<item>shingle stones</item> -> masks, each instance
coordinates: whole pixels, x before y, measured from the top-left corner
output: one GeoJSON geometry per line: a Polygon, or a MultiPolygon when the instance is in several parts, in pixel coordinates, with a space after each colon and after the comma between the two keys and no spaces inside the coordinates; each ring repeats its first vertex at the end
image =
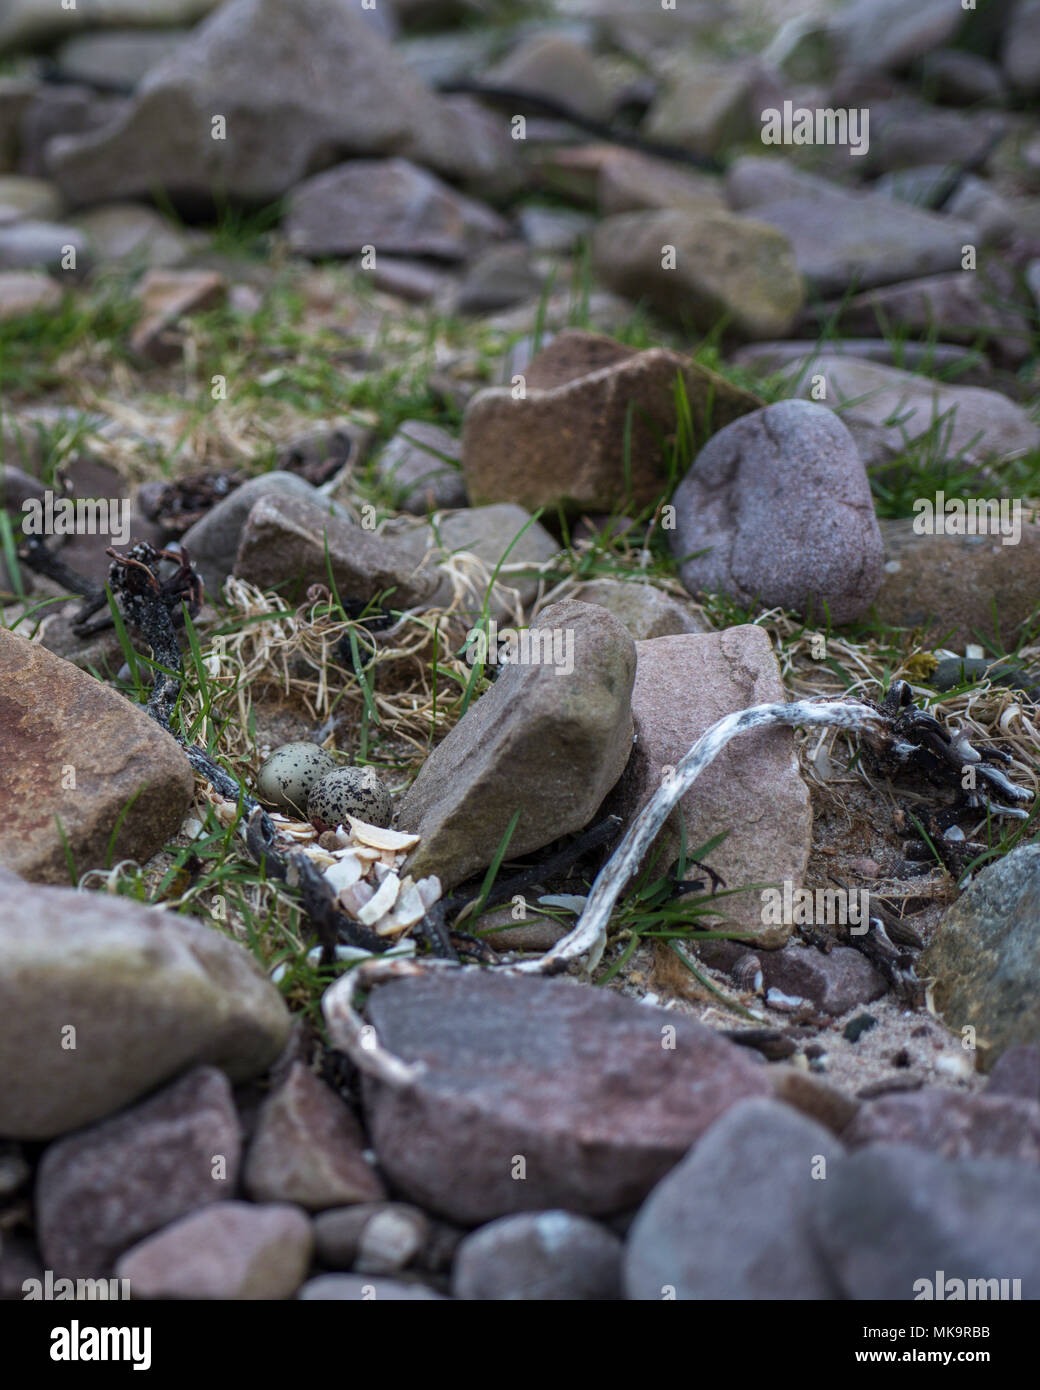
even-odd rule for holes
{"type": "Polygon", "coordinates": [[[704,446],[674,496],[675,528],[668,534],[672,550],[680,562],[680,575],[688,590],[725,593],[744,605],[781,606],[818,621],[849,622],[867,611],[882,577],[883,548],[865,470],[849,431],[829,410],[808,401],[783,401],[755,412],[723,429],[704,446]]]}

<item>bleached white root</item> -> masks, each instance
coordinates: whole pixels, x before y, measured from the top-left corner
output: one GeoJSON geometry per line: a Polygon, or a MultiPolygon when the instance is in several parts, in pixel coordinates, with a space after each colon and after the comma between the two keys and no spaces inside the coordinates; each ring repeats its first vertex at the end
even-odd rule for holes
{"type": "Polygon", "coordinates": [[[461,966],[455,962],[436,959],[417,960],[412,957],[375,957],[340,976],[322,995],[322,1011],[328,1027],[330,1042],[335,1049],[345,1052],[360,1070],[383,1081],[399,1087],[412,1083],[425,1070],[422,1063],[408,1064],[380,1044],[373,1026],[366,1023],[358,1010],[356,1001],[359,993],[381,983],[429,974],[436,970],[454,970],[476,968],[461,966]]]}
{"type": "Polygon", "coordinates": [[[518,973],[553,973],[577,958],[589,956],[589,968],[595,967],[606,945],[609,917],[624,887],[635,874],[671,812],[699,776],[729,742],[740,733],[771,727],[822,726],[858,731],[881,731],[887,724],[885,717],[872,707],[859,702],[802,700],[788,703],[764,704],[731,714],[716,722],[697,740],[632,823],[617,849],[601,870],[589,894],[584,911],[572,931],[541,958],[511,967],[518,973]]]}
{"type": "Polygon", "coordinates": [[[495,966],[464,965],[436,959],[376,958],[351,970],[326,990],[321,1003],[332,1046],[347,1053],[361,1071],[395,1086],[408,1086],[423,1072],[422,1064],[408,1064],[380,1045],[373,1026],[365,1023],[355,1003],[360,992],[390,980],[415,977],[442,970],[493,970],[519,974],[557,973],[569,963],[586,955],[589,969],[594,968],[605,947],[610,914],[626,884],[634,876],[670,812],[703,771],[732,739],[743,732],[772,727],[823,726],[872,733],[884,732],[889,721],[873,707],[858,702],[805,700],[796,702],[759,705],[727,716],[710,727],[695,743],[636,818],[595,881],[582,914],[572,931],[547,953],[533,962],[495,966]]]}

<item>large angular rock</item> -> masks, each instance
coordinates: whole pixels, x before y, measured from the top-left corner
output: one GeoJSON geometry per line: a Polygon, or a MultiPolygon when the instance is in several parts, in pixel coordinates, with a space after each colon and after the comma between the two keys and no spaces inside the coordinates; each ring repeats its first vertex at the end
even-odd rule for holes
{"type": "Polygon", "coordinates": [[[954,271],[961,268],[964,245],[977,243],[976,229],[968,224],[868,193],[818,192],[755,204],[753,214],[759,223],[769,224],[787,237],[799,272],[803,275],[811,294],[843,296],[851,289],[863,290],[921,276],[954,271]]]}
{"type": "Polygon", "coordinates": [[[835,1297],[835,1284],[808,1235],[807,1217],[842,1156],[842,1146],[826,1129],[774,1100],[755,1099],[731,1106],[699,1140],[684,1160],[658,1184],[642,1206],[630,1232],[626,1248],[625,1285],[631,1299],[738,1300],[821,1300],[835,1297]]]}
{"type": "Polygon", "coordinates": [[[966,892],[948,909],[920,963],[921,974],[935,976],[934,998],[948,1026],[954,1029],[973,1028],[982,1053],[982,1065],[989,1066],[1009,1047],[1040,1042],[1040,935],[1036,926],[1040,909],[1040,845],[1022,845],[978,874],[966,892]]]}
{"type": "Polygon", "coordinates": [[[221,1071],[201,1066],[140,1104],[112,1118],[58,1140],[47,1148],[36,1177],[35,1200],[38,1239],[47,1266],[63,1277],[109,1277],[115,1258],[132,1244],[191,1211],[235,1194],[242,1139],[228,1080],[221,1071]]]}
{"type": "Polygon", "coordinates": [[[411,1200],[461,1223],[474,1224],[515,1212],[559,1207],[584,1215],[619,1211],[638,1201],[721,1113],[743,1098],[766,1094],[766,1070],[734,1045],[690,1019],[568,981],[515,977],[487,972],[472,978],[444,974],[392,983],[374,993],[367,1013],[383,1044],[408,1061],[426,1063],[417,1081],[401,1089],[364,1078],[365,1106],[374,1145],[389,1176],[411,1200]]]}
{"type": "Polygon", "coordinates": [[[276,199],[310,173],[347,155],[370,156],[401,154],[450,173],[465,173],[472,162],[472,134],[458,112],[428,91],[351,0],[299,0],[289,8],[280,0],[231,0],[201,25],[164,61],[146,75],[125,118],[94,132],[53,140],[47,152],[53,175],[73,204],[147,195],[160,186],[173,200],[189,204],[211,199],[216,189],[226,196],[258,201],[276,199]],[[224,117],[225,127],[214,126],[215,117],[224,117]]]}
{"type": "Polygon", "coordinates": [[[393,608],[404,609],[420,603],[429,596],[434,584],[428,576],[419,574],[410,558],[389,542],[330,512],[329,503],[290,493],[262,495],[250,511],[241,536],[233,574],[263,589],[287,585],[305,588],[310,585],[334,583],[341,597],[366,601],[386,591],[393,608]]]}
{"type": "Polygon", "coordinates": [[[170,735],[122,696],[40,646],[8,630],[0,629],[0,762],[5,770],[0,793],[0,862],[35,882],[68,883],[73,864],[77,875],[129,857],[144,863],[177,830],[190,804],[194,783],[190,763],[170,735]]]}
{"type": "Polygon", "coordinates": [[[292,249],[309,257],[350,256],[370,245],[379,254],[464,260],[507,233],[506,223],[488,207],[458,193],[428,171],[402,159],[348,161],[298,184],[290,195],[286,227],[292,249]]]}
{"type": "Polygon", "coordinates": [[[827,953],[792,943],[780,950],[763,953],[761,961],[766,989],[775,988],[788,997],[809,999],[822,1011],[833,1016],[840,1016],[858,1005],[871,1002],[887,993],[888,983],[862,953],[849,947],[836,946],[827,953]]]}
{"type": "Polygon", "coordinates": [[[904,452],[908,446],[928,435],[929,457],[968,466],[988,459],[1016,456],[1040,445],[1040,428],[1023,408],[998,392],[977,387],[949,385],[883,365],[825,352],[815,356],[797,391],[806,397],[814,390],[813,377],[822,377],[826,388],[826,404],[838,412],[856,442],[865,465],[885,462],[904,452]]]}
{"type": "Polygon", "coordinates": [[[247,1191],[257,1202],[290,1202],[309,1210],[321,1210],[351,1203],[379,1201],[386,1195],[382,1182],[363,1156],[364,1141],[358,1124],[348,1107],[303,1064],[295,1062],[282,1082],[263,1103],[248,1153],[243,1176],[247,1191]]]}
{"type": "Polygon", "coordinates": [[[284,1204],[257,1205],[227,1200],[181,1219],[128,1251],[117,1264],[116,1277],[128,1279],[135,1299],[246,1300],[290,1299],[305,1281],[313,1247],[312,1223],[299,1208],[284,1204]]]}
{"type": "Polygon", "coordinates": [[[562,506],[605,512],[646,505],[660,497],[667,481],[660,439],[676,429],[676,380],[683,382],[697,432],[718,429],[759,406],[757,398],[670,349],[634,350],[596,333],[564,332],[532,360],[523,374],[523,395],[508,387],[481,390],[468,404],[463,424],[462,467],[472,503],[511,501],[533,510],[562,506]]]}
{"type": "Polygon", "coordinates": [[[290,1018],[280,995],[240,945],[193,918],[147,909],[120,897],[30,886],[13,876],[0,876],[0,1071],[6,1079],[0,1091],[0,1135],[30,1139],[50,1138],[110,1114],[189,1065],[207,1064],[221,1068],[234,1082],[249,1079],[269,1067],[286,1043],[290,1018]]]}
{"type": "MultiPolygon", "coordinates": [[[[659,788],[667,768],[676,766],[698,737],[716,720],[742,708],[787,698],[766,630],[745,624],[717,633],[663,637],[637,643],[637,667],[632,702],[636,741],[630,760],[608,807],[631,819],[659,788]]],[[[812,822],[809,794],[801,776],[790,730],[759,730],[736,739],[705,770],[681,802],[688,853],[724,831],[727,838],[707,857],[711,867],[721,874],[730,889],[789,881],[800,887],[808,859],[812,822]]],[[[791,934],[791,924],[764,924],[761,893],[754,891],[721,898],[718,911],[731,928],[770,948],[783,945],[791,934]]],[[[658,862],[662,870],[679,852],[678,828],[670,822],[662,832],[664,851],[658,862]]]]}
{"type": "Polygon", "coordinates": [[[1010,1298],[1033,1299],[1040,1297],[1040,1173],[1033,1167],[1001,1160],[948,1160],[903,1146],[884,1144],[864,1150],[834,1164],[808,1213],[814,1239],[840,1288],[836,1296],[860,1300],[908,1301],[918,1299],[1010,1298]],[[975,1293],[967,1293],[967,1281],[999,1281],[975,1287],[975,1293]],[[1008,1280],[1007,1292],[1001,1294],[999,1280],[1008,1280]],[[1014,1293],[1014,1279],[1022,1280],[1018,1294],[1014,1293]],[[936,1288],[937,1273],[944,1287],[936,1288]]]}
{"type": "Polygon", "coordinates": [[[1015,650],[1022,627],[1034,617],[1040,580],[1040,522],[1024,512],[1021,519],[1021,537],[1018,545],[1005,545],[1000,535],[919,534],[913,529],[918,518],[882,520],[880,524],[885,551],[884,573],[873,609],[881,621],[895,626],[921,630],[922,642],[961,651],[966,644],[981,642],[999,649],[1015,650]]]}
{"type": "Polygon", "coordinates": [[[1040,1102],[1028,1098],[982,1094],[965,1094],[936,1089],[926,1089],[915,1093],[884,1096],[862,1106],[841,1137],[851,1149],[885,1143],[907,1145],[937,1153],[948,1159],[1009,1159],[1021,1163],[1040,1164],[1040,1102]]]}
{"type": "Polygon", "coordinates": [[[850,431],[829,409],[811,402],[783,401],[741,418],[714,436],[700,452],[673,497],[676,525],[667,535],[686,589],[728,594],[744,605],[779,606],[841,624],[865,613],[881,582],[882,545],[866,473],[850,431]]]}
{"type": "Polygon", "coordinates": [[[648,304],[691,329],[707,333],[723,324],[737,337],[755,339],[785,336],[793,326],[804,300],[805,289],[786,227],[779,232],[764,224],[769,218],[754,221],[719,210],[684,210],[623,214],[603,220],[597,228],[593,242],[594,266],[601,280],[614,292],[648,304]]]}
{"type": "MultiPolygon", "coordinates": [[[[407,865],[414,877],[437,873],[446,887],[459,883],[489,864],[516,810],[521,813],[509,844],[509,858],[524,855],[588,824],[604,797],[618,779],[629,756],[632,736],[631,696],[635,665],[635,645],[621,624],[602,609],[570,600],[546,608],[532,627],[552,637],[554,663],[508,664],[426,761],[398,805],[397,827],[423,836],[407,865]]],[[[537,655],[544,657],[547,643],[539,642],[537,655]]]]}

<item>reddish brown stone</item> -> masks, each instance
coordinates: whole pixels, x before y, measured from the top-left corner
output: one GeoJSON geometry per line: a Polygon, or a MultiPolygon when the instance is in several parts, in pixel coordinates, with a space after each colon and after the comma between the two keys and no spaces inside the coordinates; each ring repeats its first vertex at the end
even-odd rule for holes
{"type": "Polygon", "coordinates": [[[69,882],[70,871],[65,842],[77,874],[129,857],[144,863],[176,831],[189,807],[194,783],[190,765],[177,743],[139,708],[86,673],[17,634],[0,629],[0,762],[4,770],[0,791],[0,861],[26,878],[40,882],[69,882]]]}

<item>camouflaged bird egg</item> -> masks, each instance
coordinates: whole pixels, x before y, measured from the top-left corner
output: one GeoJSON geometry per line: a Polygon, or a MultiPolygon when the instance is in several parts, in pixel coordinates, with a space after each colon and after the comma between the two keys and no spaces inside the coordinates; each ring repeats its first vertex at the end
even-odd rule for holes
{"type": "Polygon", "coordinates": [[[302,741],[284,745],[275,750],[263,763],[257,775],[256,787],[259,799],[299,819],[305,818],[308,798],[312,790],[321,780],[336,769],[336,762],[332,756],[314,743],[302,741]]]}
{"type": "Polygon", "coordinates": [[[389,791],[370,768],[346,767],[330,772],[311,791],[307,806],[308,819],[319,829],[333,829],[346,822],[346,817],[350,815],[377,826],[387,828],[392,817],[392,804],[389,791]]]}

